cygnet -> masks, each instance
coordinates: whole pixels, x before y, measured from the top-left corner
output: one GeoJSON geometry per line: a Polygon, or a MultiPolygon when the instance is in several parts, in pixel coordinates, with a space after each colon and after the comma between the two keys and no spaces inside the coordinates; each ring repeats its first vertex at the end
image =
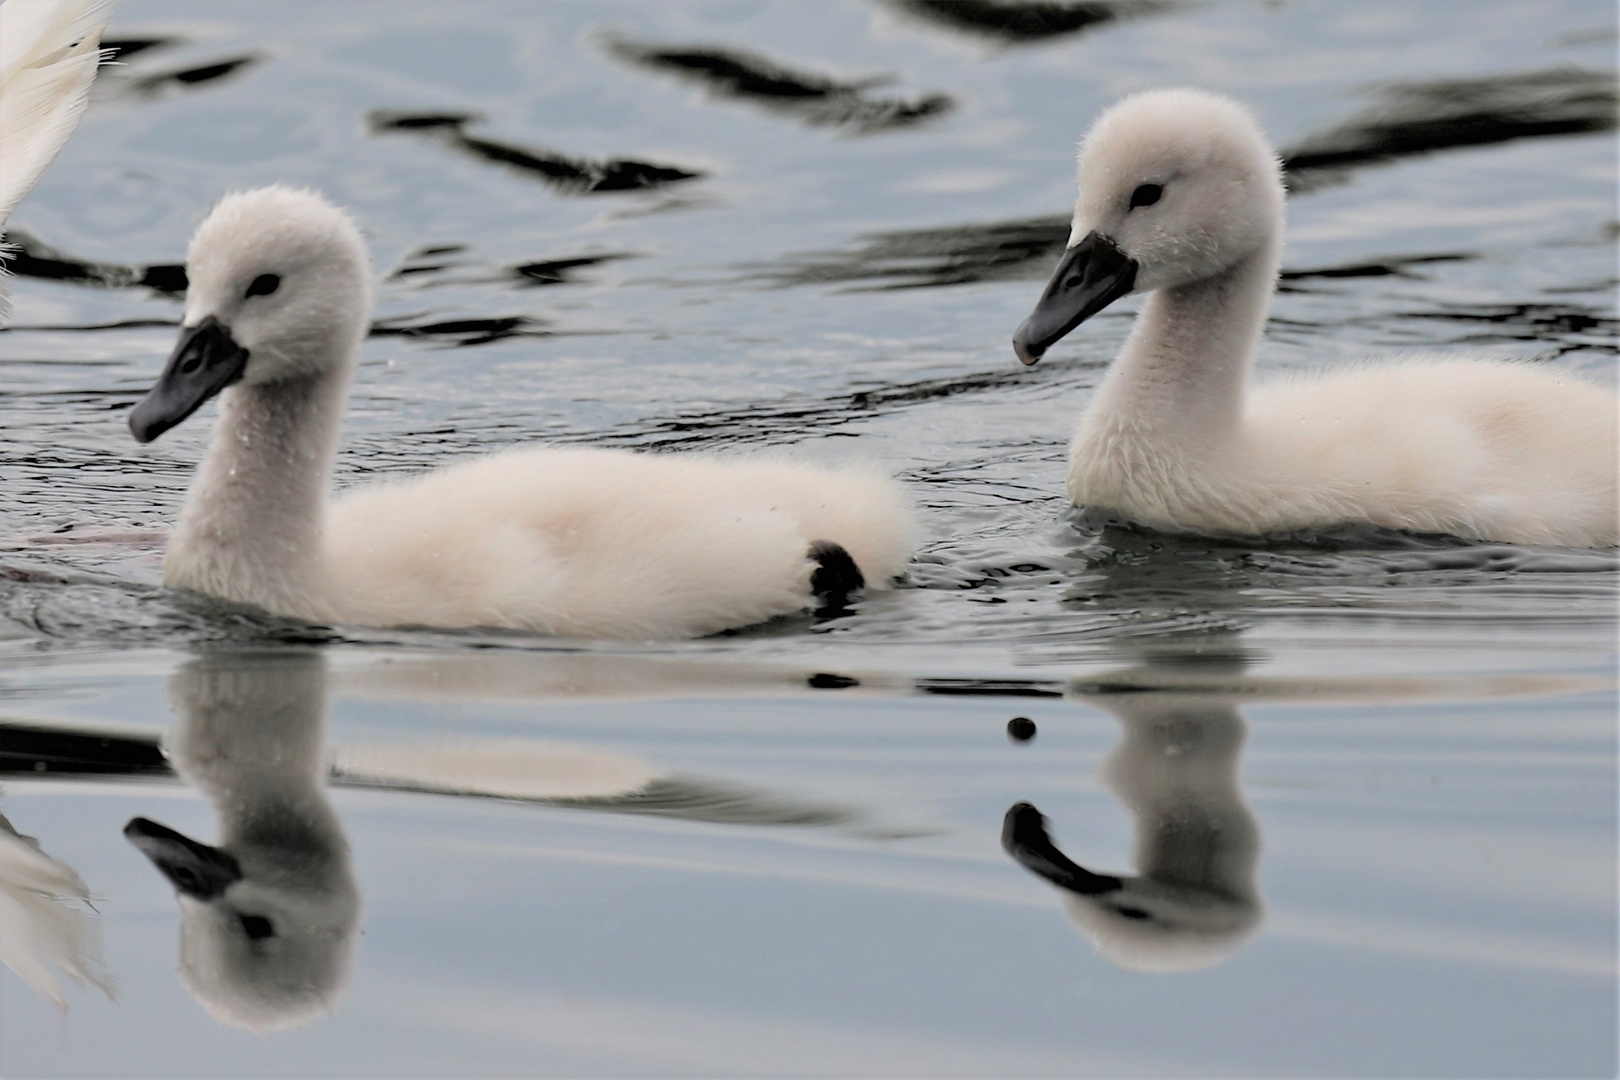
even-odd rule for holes
{"type": "Polygon", "coordinates": [[[1283,239],[1284,192],[1279,161],[1253,116],[1234,101],[1206,92],[1180,88],[1137,94],[1107,109],[1085,138],[1078,162],[1079,193],[1069,247],[1033,312],[1015,333],[1014,350],[1029,365],[1074,328],[1129,292],[1149,293],[1131,333],[1088,406],[1072,443],[1068,493],[1075,504],[1110,511],[1159,530],[1241,535],[1304,532],[1349,523],[1504,542],[1599,547],[1615,545],[1620,528],[1616,393],[1552,364],[1471,358],[1422,357],[1365,363],[1250,385],[1250,370],[1276,282],[1283,239]]]}
{"type": "Polygon", "coordinates": [[[867,467],[817,468],[763,456],[657,455],[605,449],[525,447],[328,497],[330,476],[352,370],[370,322],[371,292],[367,250],[350,216],[311,192],[278,186],[225,196],[207,217],[191,242],[182,335],[158,383],[130,414],[130,428],[141,443],[155,439],[218,394],[221,416],[167,548],[164,583],[312,621],[374,626],[505,627],[565,636],[636,639],[696,636],[746,626],[811,607],[838,608],[856,588],[882,588],[903,572],[912,548],[911,508],[897,483],[867,467]]]}

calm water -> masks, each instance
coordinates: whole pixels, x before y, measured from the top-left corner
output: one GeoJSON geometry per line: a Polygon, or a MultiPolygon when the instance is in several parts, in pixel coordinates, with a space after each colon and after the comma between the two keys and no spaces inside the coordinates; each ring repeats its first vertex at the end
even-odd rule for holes
{"type": "Polygon", "coordinates": [[[1139,532],[1069,514],[1061,495],[1067,433],[1129,325],[1130,306],[1089,323],[1035,369],[1019,370],[1008,345],[1066,238],[1074,142],[1101,107],[1131,89],[1189,82],[1239,95],[1256,109],[1290,164],[1288,269],[1259,365],[1277,372],[1392,350],[1489,351],[1616,380],[1616,12],[1610,2],[1063,5],[1001,2],[218,5],[125,0],[109,36],[122,50],[73,141],[13,218],[15,312],[0,341],[0,807],[0,1075],[1612,1075],[1617,1068],[1615,554],[1353,533],[1261,548],[1139,532]],[[123,420],[173,343],[189,232],[220,192],[275,180],[311,184],[354,210],[373,245],[381,292],[338,468],[344,484],[536,439],[665,450],[747,445],[881,461],[907,481],[929,533],[906,588],[862,602],[852,615],[667,646],[301,627],[162,593],[161,547],[208,431],[199,423],[137,448],[123,420]],[[177,894],[122,831],[137,816],[232,850],[274,935],[177,894]],[[65,897],[78,877],[90,903],[41,899],[40,865],[65,897]],[[1106,905],[1095,876],[1123,881],[1106,905]]]}

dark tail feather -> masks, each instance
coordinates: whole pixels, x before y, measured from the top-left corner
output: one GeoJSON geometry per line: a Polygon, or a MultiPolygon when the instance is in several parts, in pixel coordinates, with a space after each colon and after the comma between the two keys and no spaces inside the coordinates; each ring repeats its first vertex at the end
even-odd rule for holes
{"type": "Polygon", "coordinates": [[[811,543],[808,557],[818,564],[811,577],[811,591],[818,614],[836,614],[846,607],[851,595],[864,587],[865,579],[852,557],[842,546],[833,541],[819,540],[811,543]]]}

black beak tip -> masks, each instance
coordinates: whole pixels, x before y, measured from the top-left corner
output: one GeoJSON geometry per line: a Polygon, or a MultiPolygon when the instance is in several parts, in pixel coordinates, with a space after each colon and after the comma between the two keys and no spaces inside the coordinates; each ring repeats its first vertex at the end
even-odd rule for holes
{"type": "Polygon", "coordinates": [[[1030,803],[1021,801],[1010,806],[1004,817],[1003,828],[1003,844],[1011,844],[1027,841],[1032,831],[1044,836],[1044,816],[1030,803]]]}
{"type": "Polygon", "coordinates": [[[132,413],[128,420],[130,431],[137,443],[144,444],[150,443],[161,434],[164,429],[159,426],[145,422],[141,416],[132,413]]]}
{"type": "Polygon", "coordinates": [[[1020,362],[1025,366],[1032,366],[1044,356],[1045,349],[1038,346],[1031,342],[1021,326],[1019,332],[1015,333],[1013,340],[1013,350],[1020,362]]]}
{"type": "Polygon", "coordinates": [[[168,831],[165,827],[141,816],[137,816],[130,819],[122,831],[125,838],[133,843],[140,839],[155,835],[159,835],[168,831]]]}

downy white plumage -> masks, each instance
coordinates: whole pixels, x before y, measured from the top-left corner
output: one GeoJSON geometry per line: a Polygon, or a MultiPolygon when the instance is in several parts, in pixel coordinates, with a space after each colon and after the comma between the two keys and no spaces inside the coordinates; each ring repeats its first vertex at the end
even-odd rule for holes
{"type": "Polygon", "coordinates": [[[911,510],[896,483],[866,468],[822,469],[761,457],[644,454],[598,449],[521,448],[411,478],[364,487],[330,501],[329,480],[351,373],[369,324],[371,300],[367,249],[350,217],[311,192],[274,187],[226,196],[199,227],[190,249],[182,336],[158,384],[130,414],[131,431],[144,443],[185,419],[210,396],[220,395],[219,424],[167,548],[164,583],[302,618],[353,624],[520,628],[568,636],[656,638],[709,634],[840,600],[863,583],[880,588],[903,571],[911,550],[911,510]]]}
{"type": "Polygon", "coordinates": [[[1252,115],[1232,100],[1197,90],[1162,90],[1131,96],[1103,113],[1083,142],[1071,244],[1035,310],[1014,336],[1015,352],[1028,365],[1081,322],[1128,292],[1150,292],[1127,340],[1090,403],[1072,444],[1068,491],[1075,504],[1105,509],[1159,529],[1247,535],[1311,530],[1348,522],[1514,543],[1610,546],[1620,533],[1617,395],[1562,369],[1523,362],[1431,357],[1356,365],[1324,374],[1276,379],[1250,388],[1250,369],[1277,278],[1283,236],[1284,196],[1279,161],[1252,115]]]}
{"type": "MultiPolygon", "coordinates": [[[[0,232],[21,199],[32,189],[60,151],[82,117],[100,58],[99,37],[109,18],[111,0],[15,0],[0,3],[0,232]]],[[[9,295],[0,271],[0,319],[9,312],[9,295]]]]}

